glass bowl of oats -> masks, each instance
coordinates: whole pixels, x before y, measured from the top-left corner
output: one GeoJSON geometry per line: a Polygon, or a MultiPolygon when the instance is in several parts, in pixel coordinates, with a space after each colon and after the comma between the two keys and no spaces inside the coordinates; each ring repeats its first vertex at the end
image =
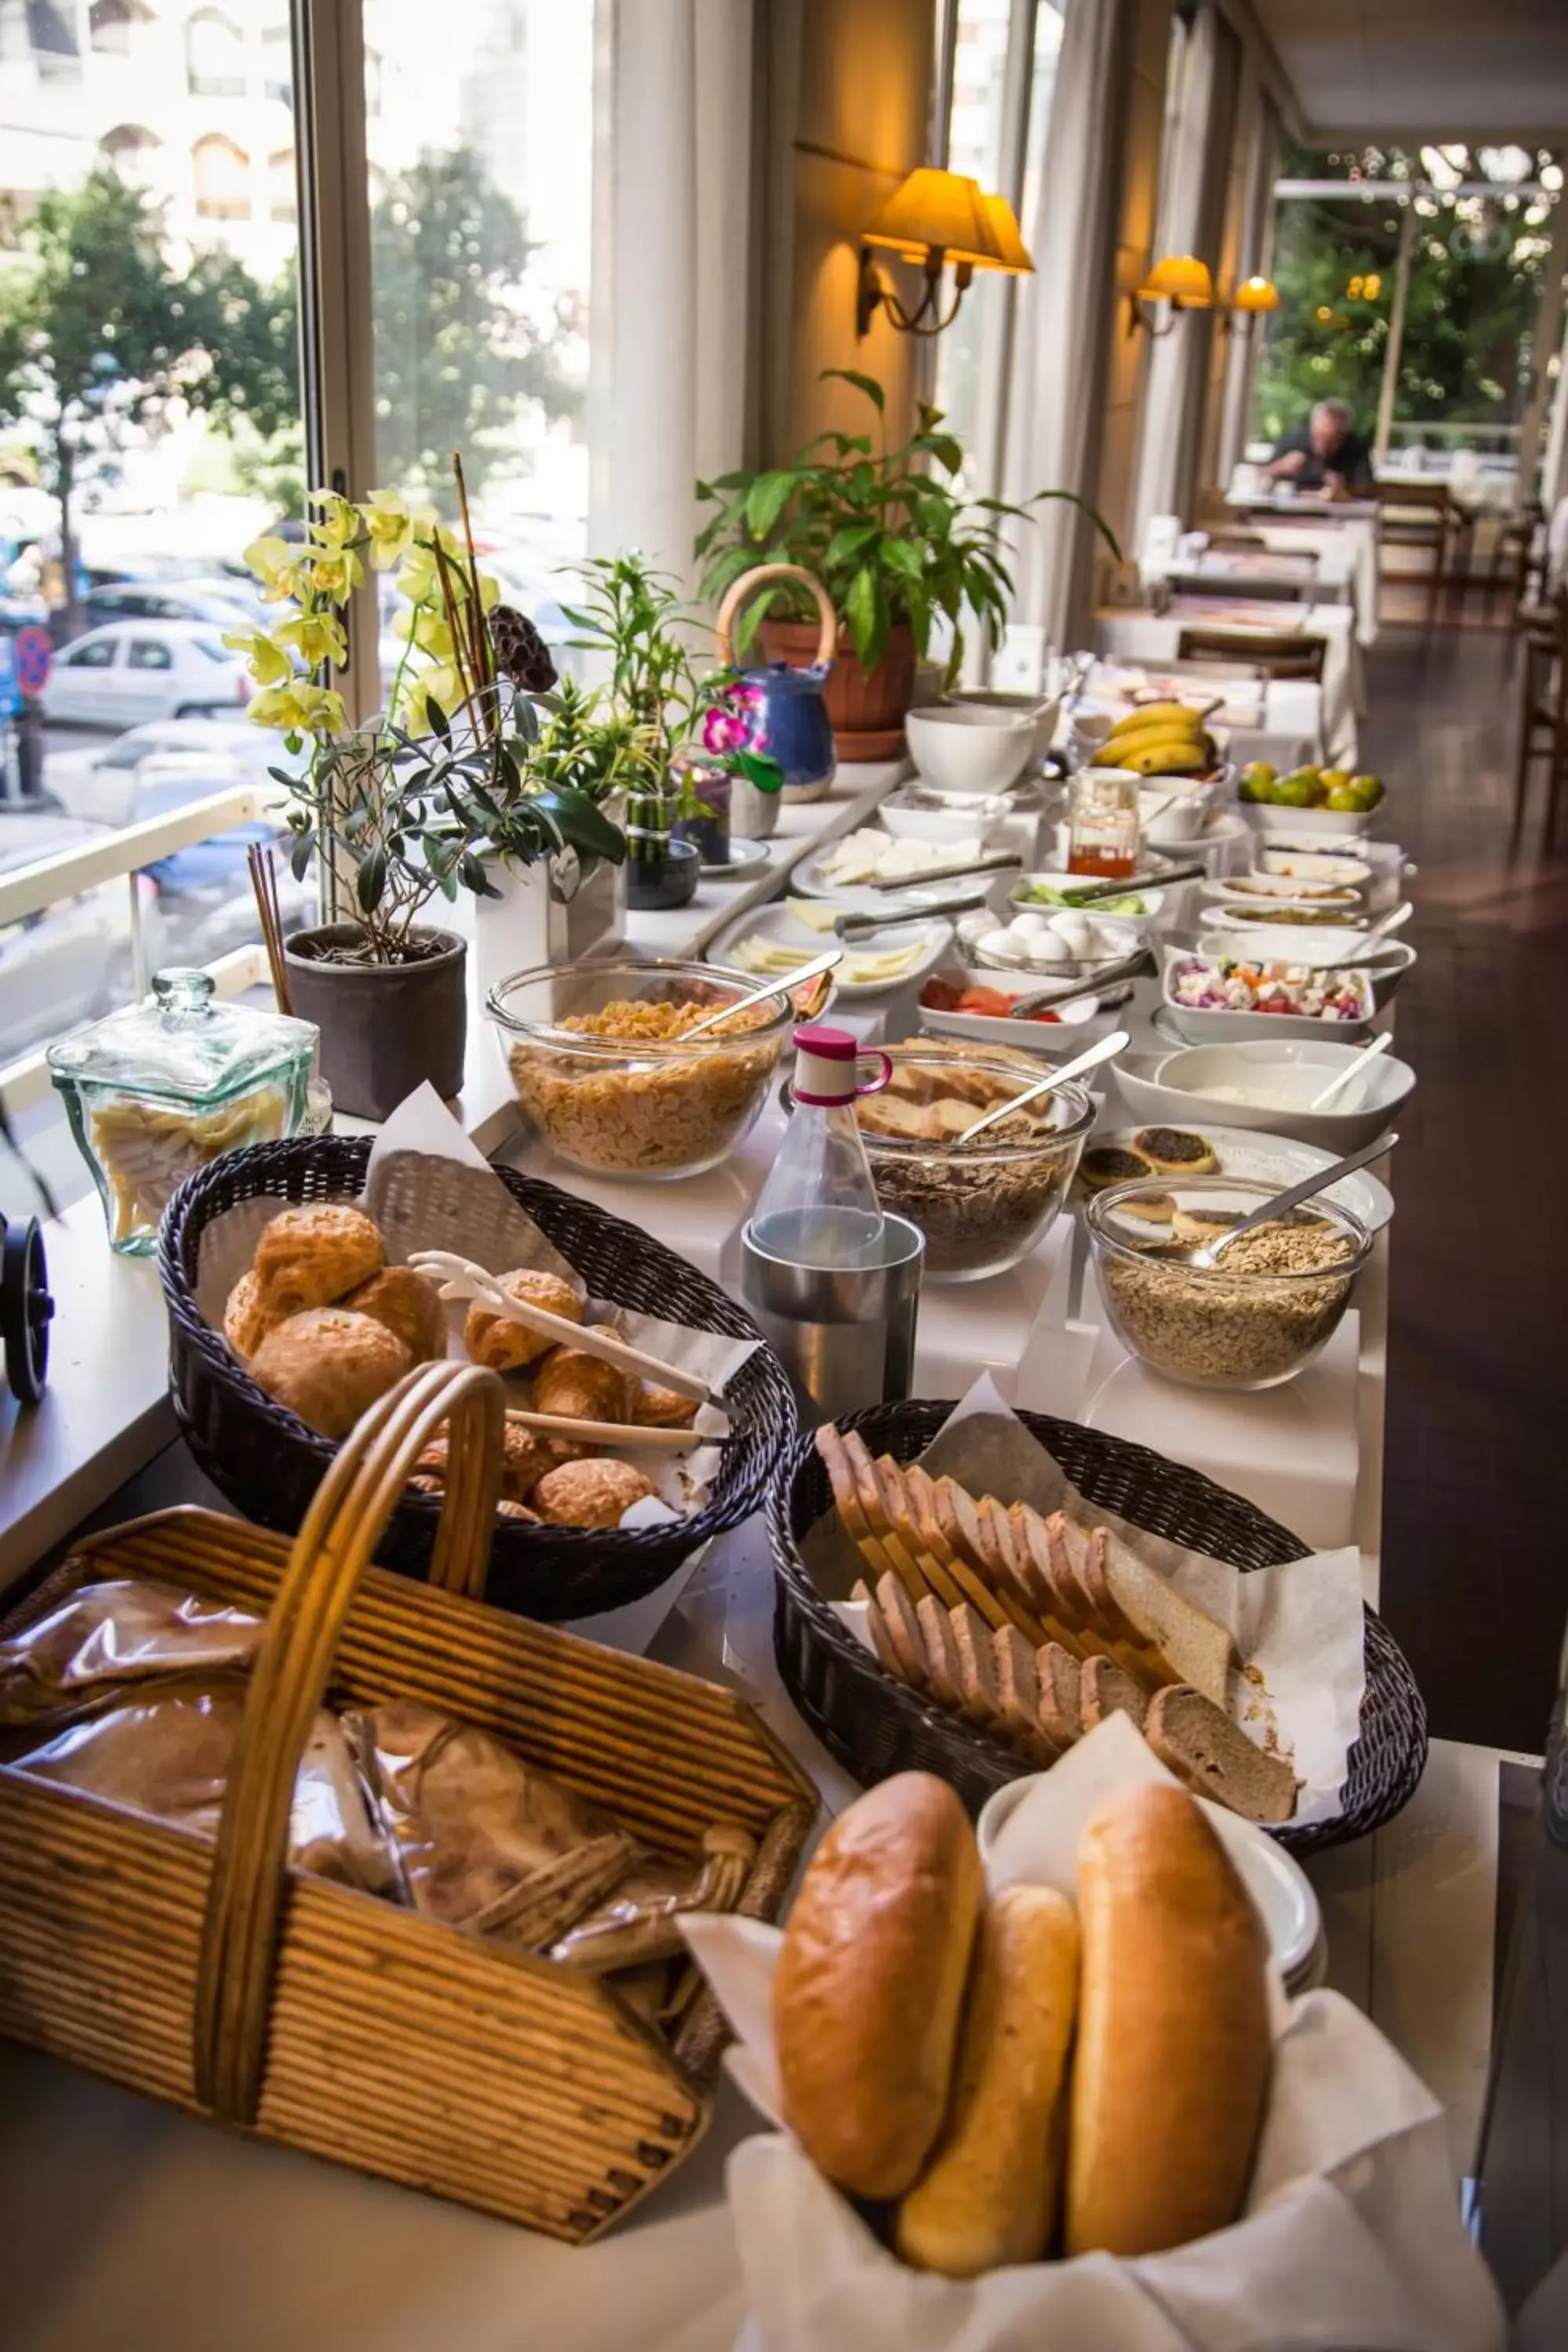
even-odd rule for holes
{"type": "Polygon", "coordinates": [[[1100,1290],[1110,1326],[1125,1347],[1152,1370],[1174,1381],[1206,1388],[1253,1391],[1294,1379],[1326,1346],[1347,1309],[1372,1250],[1372,1238],[1354,1215],[1324,1197],[1237,1238],[1209,1268],[1190,1263],[1193,1250],[1212,1243],[1268,1201],[1271,1188],[1221,1177],[1191,1180],[1140,1179],[1108,1188],[1089,1199],[1085,1211],[1100,1290]]]}
{"type": "Polygon", "coordinates": [[[927,1040],[888,1047],[891,1076],[886,1087],[858,1097],[855,1111],[882,1208],[912,1222],[925,1236],[924,1276],[931,1280],[972,1281],[1011,1269],[1033,1251],[1055,1222],[1067,1196],[1097,1109],[1086,1088],[1072,1082],[989,1129],[972,1145],[962,1141],[963,1130],[1047,1074],[1047,1062],[1008,1047],[979,1050],[927,1040]]]}
{"type": "Polygon", "coordinates": [[[700,1173],[722,1162],[749,1132],[763,1107],[774,1074],[801,1013],[788,999],[769,1000],[737,1013],[732,1022],[692,1038],[688,1034],[700,1021],[752,992],[756,982],[689,961],[595,959],[564,968],[542,967],[510,977],[489,992],[488,1011],[500,1032],[516,1096],[532,1128],[558,1158],[578,1170],[636,1179],[671,1180],[700,1173]]]}

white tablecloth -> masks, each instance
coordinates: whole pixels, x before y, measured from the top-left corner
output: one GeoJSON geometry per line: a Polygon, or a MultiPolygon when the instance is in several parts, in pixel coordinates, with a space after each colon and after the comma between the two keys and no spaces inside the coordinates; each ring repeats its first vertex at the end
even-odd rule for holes
{"type": "MultiPolygon", "coordinates": [[[[1272,633],[1299,626],[1302,635],[1325,639],[1321,707],[1322,751],[1338,764],[1354,768],[1357,757],[1357,713],[1363,706],[1362,666],[1352,608],[1350,604],[1301,606],[1177,598],[1163,614],[1140,609],[1102,608],[1096,615],[1096,651],[1121,660],[1159,663],[1175,660],[1183,629],[1199,627],[1272,633]]],[[[1273,758],[1268,751],[1248,751],[1242,757],[1273,758]]]]}
{"type": "Polygon", "coordinates": [[[1280,551],[1350,550],[1354,572],[1358,639],[1363,646],[1375,643],[1378,627],[1380,551],[1379,510],[1374,501],[1358,501],[1316,504],[1304,508],[1297,501],[1244,501],[1228,499],[1239,520],[1257,530],[1268,549],[1280,551]]]}

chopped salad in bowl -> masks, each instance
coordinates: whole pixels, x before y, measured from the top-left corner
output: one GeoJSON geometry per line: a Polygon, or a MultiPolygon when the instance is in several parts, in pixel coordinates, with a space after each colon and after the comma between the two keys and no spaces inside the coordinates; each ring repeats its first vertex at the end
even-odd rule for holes
{"type": "Polygon", "coordinates": [[[1320,1034],[1329,1024],[1352,1033],[1368,1026],[1375,1003],[1368,975],[1360,971],[1324,969],[1300,964],[1176,953],[1170,958],[1165,973],[1164,997],[1173,1023],[1183,1034],[1194,1038],[1246,1034],[1320,1034]]]}

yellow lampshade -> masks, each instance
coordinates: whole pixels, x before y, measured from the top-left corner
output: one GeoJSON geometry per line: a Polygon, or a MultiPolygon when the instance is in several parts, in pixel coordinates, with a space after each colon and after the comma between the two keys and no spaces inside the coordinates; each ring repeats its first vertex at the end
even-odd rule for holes
{"type": "Polygon", "coordinates": [[[1139,299],[1168,300],[1188,308],[1210,308],[1214,299],[1212,278],[1207,265],[1194,256],[1165,257],[1153,265],[1145,281],[1138,289],[1139,299]]]}
{"type": "Polygon", "coordinates": [[[1279,296],[1275,283],[1268,278],[1254,275],[1237,286],[1232,302],[1232,308],[1238,312],[1257,313],[1276,310],[1279,306],[1279,296]]]}
{"type": "Polygon", "coordinates": [[[910,258],[923,258],[931,248],[941,249],[949,259],[993,268],[1017,267],[1006,260],[1000,247],[978,184],[971,178],[934,167],[921,167],[910,173],[863,235],[864,243],[891,249],[910,258]]]}
{"type": "Polygon", "coordinates": [[[1002,257],[1001,262],[986,265],[1016,274],[1032,273],[1035,266],[1022,240],[1016,215],[1008,200],[999,193],[987,193],[982,198],[985,213],[1002,257]]]}

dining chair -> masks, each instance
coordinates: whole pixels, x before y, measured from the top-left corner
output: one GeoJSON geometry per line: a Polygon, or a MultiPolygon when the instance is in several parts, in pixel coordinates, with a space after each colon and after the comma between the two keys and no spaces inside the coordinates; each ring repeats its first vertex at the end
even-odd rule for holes
{"type": "Polygon", "coordinates": [[[1559,795],[1568,770],[1568,587],[1557,587],[1550,600],[1548,625],[1524,631],[1512,836],[1517,840],[1522,830],[1527,801],[1531,761],[1544,755],[1548,762],[1543,846],[1550,851],[1554,845],[1559,795]]]}
{"type": "Polygon", "coordinates": [[[1240,666],[1271,680],[1304,680],[1321,686],[1327,641],[1321,637],[1292,634],[1269,635],[1240,630],[1183,628],[1178,638],[1177,661],[1182,663],[1221,667],[1240,666]]]}
{"type": "MultiPolygon", "coordinates": [[[[1426,483],[1405,479],[1378,479],[1373,488],[1378,509],[1381,548],[1407,547],[1429,554],[1426,626],[1432,627],[1461,577],[1458,559],[1461,546],[1468,547],[1470,521],[1443,482],[1426,483]]],[[[1420,574],[1380,571],[1380,583],[1384,580],[1410,581],[1420,574]]]]}

